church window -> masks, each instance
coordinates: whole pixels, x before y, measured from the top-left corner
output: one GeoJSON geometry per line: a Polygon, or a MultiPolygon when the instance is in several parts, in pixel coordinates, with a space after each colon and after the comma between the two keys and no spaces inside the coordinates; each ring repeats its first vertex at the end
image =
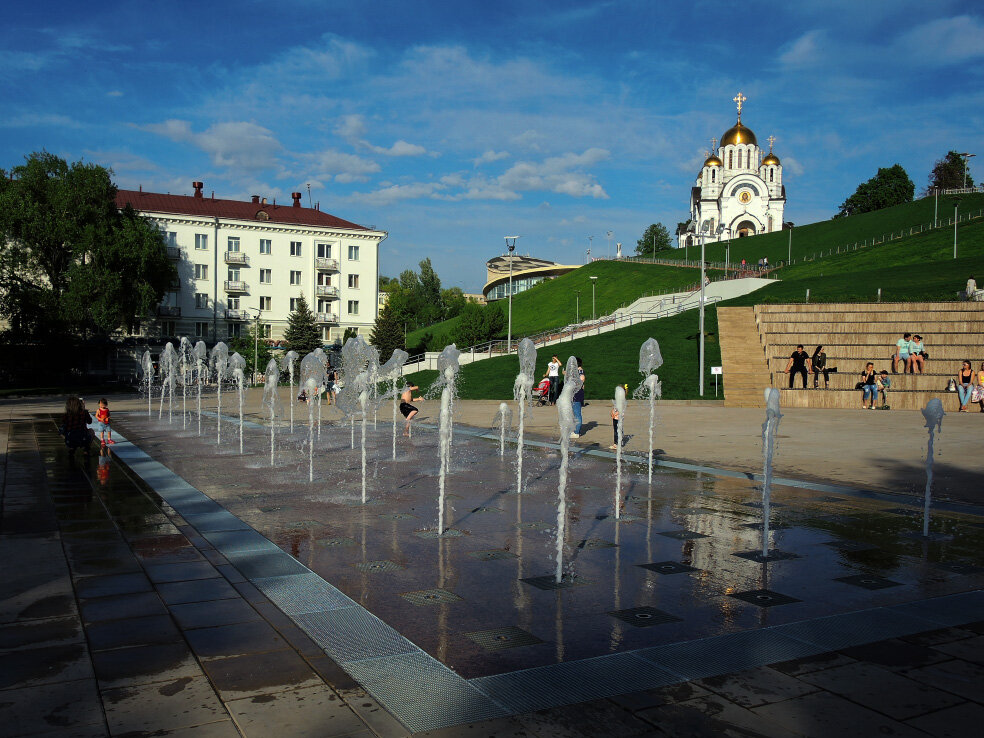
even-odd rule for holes
{"type": "Polygon", "coordinates": [[[774,180],[774,175],[775,171],[773,167],[770,167],[769,178],[770,183],[775,181],[774,180]]]}
{"type": "Polygon", "coordinates": [[[733,168],[733,152],[729,151],[728,156],[728,167],[729,169],[733,168]]]}
{"type": "Polygon", "coordinates": [[[715,169],[711,169],[711,181],[712,183],[716,181],[716,171],[715,169]]]}

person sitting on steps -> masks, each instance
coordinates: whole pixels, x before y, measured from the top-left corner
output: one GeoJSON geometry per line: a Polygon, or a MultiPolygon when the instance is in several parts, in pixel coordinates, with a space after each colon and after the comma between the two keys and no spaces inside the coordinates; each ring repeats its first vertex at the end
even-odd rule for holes
{"type": "Polygon", "coordinates": [[[809,356],[805,351],[803,345],[799,344],[796,349],[791,355],[784,372],[789,375],[789,389],[793,388],[794,378],[797,373],[802,374],[802,384],[804,389],[808,388],[807,381],[808,374],[811,368],[811,361],[809,356]]]}
{"type": "Polygon", "coordinates": [[[909,366],[909,345],[911,337],[911,332],[905,332],[902,338],[897,341],[896,346],[896,350],[892,358],[892,369],[893,373],[898,373],[898,366],[901,362],[903,374],[909,366]]]}

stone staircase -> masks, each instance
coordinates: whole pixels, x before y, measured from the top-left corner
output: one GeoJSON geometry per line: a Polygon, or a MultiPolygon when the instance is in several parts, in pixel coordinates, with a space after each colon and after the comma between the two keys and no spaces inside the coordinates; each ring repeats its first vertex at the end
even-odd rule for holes
{"type": "Polygon", "coordinates": [[[771,386],[769,369],[756,320],[755,309],[751,307],[718,307],[717,312],[719,337],[722,359],[725,407],[764,407],[764,388],[771,386]]]}
{"type": "MultiPolygon", "coordinates": [[[[984,303],[966,302],[902,303],[760,305],[753,308],[761,343],[765,350],[772,386],[780,388],[782,395],[781,404],[786,407],[860,408],[862,393],[854,388],[867,361],[873,362],[877,371],[888,370],[893,381],[887,403],[894,409],[921,409],[932,396],[941,398],[948,413],[958,409],[957,394],[945,392],[949,378],[954,377],[964,359],[970,359],[976,372],[984,359],[984,303]],[[812,390],[812,375],[805,391],[798,386],[790,391],[784,370],[790,355],[800,342],[810,356],[819,343],[825,347],[828,367],[836,367],[838,371],[830,376],[830,389],[812,390]],[[905,331],[919,333],[930,356],[922,374],[892,374],[891,358],[897,341],[905,331]]],[[[727,403],[728,367],[726,362],[724,372],[727,403]]]]}

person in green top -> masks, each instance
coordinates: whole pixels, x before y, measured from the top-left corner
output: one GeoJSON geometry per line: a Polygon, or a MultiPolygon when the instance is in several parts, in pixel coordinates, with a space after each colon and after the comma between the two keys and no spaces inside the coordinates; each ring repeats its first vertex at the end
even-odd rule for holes
{"type": "Polygon", "coordinates": [[[902,338],[897,341],[896,346],[896,351],[892,358],[892,369],[893,373],[898,373],[898,364],[901,362],[903,374],[909,366],[909,346],[911,333],[905,332],[902,338]]]}

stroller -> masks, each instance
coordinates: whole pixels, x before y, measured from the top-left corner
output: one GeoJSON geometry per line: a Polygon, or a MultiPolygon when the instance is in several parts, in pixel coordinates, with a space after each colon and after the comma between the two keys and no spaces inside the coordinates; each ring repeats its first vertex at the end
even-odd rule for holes
{"type": "Polygon", "coordinates": [[[543,378],[536,387],[532,390],[532,401],[534,406],[543,406],[549,403],[550,383],[549,378],[543,378]]]}

